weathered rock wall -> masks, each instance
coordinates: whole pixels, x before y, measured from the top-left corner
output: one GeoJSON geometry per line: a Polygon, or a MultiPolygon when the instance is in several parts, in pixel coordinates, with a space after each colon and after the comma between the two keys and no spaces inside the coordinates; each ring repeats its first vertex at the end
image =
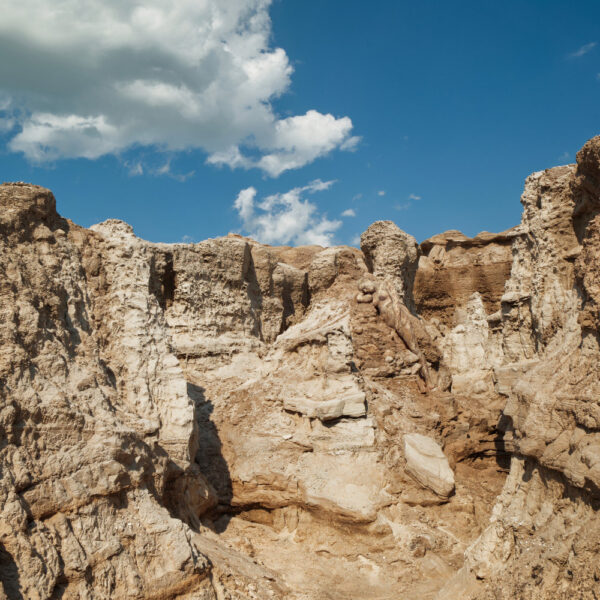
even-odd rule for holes
{"type": "Polygon", "coordinates": [[[0,598],[181,598],[424,599],[593,598],[598,588],[596,512],[600,498],[600,414],[597,406],[599,346],[600,139],[595,138],[578,155],[578,164],[534,174],[526,182],[521,226],[500,234],[483,233],[471,239],[455,231],[438,235],[420,244],[390,222],[377,222],[362,235],[362,252],[351,248],[271,247],[234,235],[194,244],[152,244],[137,238],[127,224],[112,219],[86,230],[59,217],[50,191],[24,184],[0,185],[0,598]]]}
{"type": "Polygon", "coordinates": [[[458,589],[464,598],[582,599],[595,598],[599,590],[597,566],[598,548],[596,525],[600,497],[599,476],[598,366],[600,358],[598,342],[597,303],[598,217],[600,213],[599,158],[600,138],[594,138],[577,154],[577,164],[534,174],[528,178],[522,200],[524,206],[523,225],[527,234],[515,243],[512,273],[502,300],[502,321],[505,364],[498,372],[508,399],[502,414],[514,457],[509,478],[493,512],[491,525],[467,553],[467,563],[461,574],[440,598],[454,598],[458,589]]]}
{"type": "Polygon", "coordinates": [[[456,231],[450,231],[431,237],[420,244],[420,255],[414,287],[415,305],[419,314],[428,319],[435,319],[444,327],[452,328],[461,321],[460,311],[476,292],[480,296],[485,310],[490,316],[500,310],[500,304],[506,282],[510,276],[512,261],[512,243],[521,233],[518,227],[499,234],[481,233],[471,239],[456,231]]]}
{"type": "Polygon", "coordinates": [[[0,185],[0,598],[214,598],[219,573],[193,541],[194,532],[185,522],[193,523],[217,499],[193,460],[199,444],[195,408],[177,358],[173,353],[156,281],[164,267],[160,252],[134,237],[127,225],[112,221],[89,232],[57,216],[53,195],[42,188],[22,184],[0,185]]]}

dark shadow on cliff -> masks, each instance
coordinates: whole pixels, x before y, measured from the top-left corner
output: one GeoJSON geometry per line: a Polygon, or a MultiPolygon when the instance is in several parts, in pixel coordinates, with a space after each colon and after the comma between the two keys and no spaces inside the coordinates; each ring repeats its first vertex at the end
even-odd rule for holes
{"type": "Polygon", "coordinates": [[[7,552],[2,544],[0,544],[0,583],[1,581],[5,593],[8,600],[25,600],[21,592],[21,587],[18,568],[11,554],[7,552]]]}
{"type": "Polygon", "coordinates": [[[512,448],[507,445],[504,438],[506,432],[512,429],[512,418],[506,415],[501,414],[495,433],[494,441],[495,451],[495,458],[498,465],[502,470],[509,470],[512,456],[512,448]]]}
{"type": "Polygon", "coordinates": [[[247,284],[246,289],[247,296],[250,302],[251,310],[251,314],[254,321],[253,334],[263,342],[264,338],[262,327],[263,296],[257,276],[254,262],[250,246],[247,246],[244,264],[244,280],[247,284]]]}
{"type": "Polygon", "coordinates": [[[233,495],[232,482],[228,465],[222,453],[222,444],[216,427],[211,418],[214,410],[214,405],[205,395],[205,389],[194,384],[188,383],[188,394],[194,402],[196,410],[196,419],[198,427],[198,449],[196,455],[196,461],[203,475],[216,492],[219,503],[209,516],[216,521],[215,530],[220,534],[226,527],[225,520],[219,517],[232,511],[231,504],[233,495]]]}

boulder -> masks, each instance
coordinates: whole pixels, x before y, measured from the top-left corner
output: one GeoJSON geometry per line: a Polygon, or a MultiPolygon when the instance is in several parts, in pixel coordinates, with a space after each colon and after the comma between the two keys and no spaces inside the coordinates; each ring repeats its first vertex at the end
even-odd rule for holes
{"type": "Polygon", "coordinates": [[[447,459],[438,443],[431,438],[420,434],[413,433],[404,435],[404,450],[406,461],[406,471],[422,485],[442,497],[449,497],[455,489],[454,473],[450,467],[447,459]]]}

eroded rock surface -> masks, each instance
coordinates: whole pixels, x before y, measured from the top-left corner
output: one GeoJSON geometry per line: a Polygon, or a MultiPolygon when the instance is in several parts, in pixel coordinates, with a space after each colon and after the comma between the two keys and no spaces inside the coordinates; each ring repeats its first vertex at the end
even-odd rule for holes
{"type": "Polygon", "coordinates": [[[404,452],[406,460],[406,471],[420,483],[442,497],[448,497],[454,492],[455,486],[454,474],[449,465],[448,460],[438,443],[431,438],[420,434],[405,434],[404,439],[404,452]]]}
{"type": "Polygon", "coordinates": [[[534,174],[526,181],[522,224],[507,232],[469,237],[450,231],[419,244],[391,222],[376,222],[361,236],[361,248],[269,247],[234,234],[196,244],[154,244],[138,239],[127,224],[112,219],[86,230],[58,216],[51,192],[25,183],[0,185],[0,598],[304,599],[507,599],[594,598],[599,590],[597,512],[600,501],[599,323],[600,287],[600,139],[594,138],[578,153],[577,164],[534,174]]]}
{"type": "Polygon", "coordinates": [[[598,179],[600,138],[594,138],[577,154],[577,164],[536,173],[528,178],[522,199],[524,235],[515,243],[513,268],[502,301],[502,338],[504,361],[495,370],[499,388],[507,398],[502,422],[513,453],[510,475],[494,509],[490,526],[467,551],[467,563],[458,576],[440,594],[440,598],[506,599],[595,598],[599,594],[597,512],[599,506],[598,447],[600,422],[597,417],[599,346],[596,313],[598,247],[597,224],[600,212],[600,183],[598,179]]]}

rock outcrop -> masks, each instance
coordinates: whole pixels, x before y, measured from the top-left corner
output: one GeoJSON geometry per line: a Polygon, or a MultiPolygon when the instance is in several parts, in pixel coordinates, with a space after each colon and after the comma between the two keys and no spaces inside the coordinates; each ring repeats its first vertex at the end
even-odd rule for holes
{"type": "Polygon", "coordinates": [[[389,222],[376,222],[361,236],[361,248],[269,247],[234,234],[196,244],[153,244],[137,238],[127,224],[112,219],[86,230],[58,216],[50,191],[23,183],[0,185],[0,599],[104,598],[341,600],[350,598],[467,600],[593,598],[599,591],[597,509],[600,504],[599,314],[600,298],[600,138],[593,138],[577,156],[577,164],[533,174],[526,182],[522,224],[506,232],[468,237],[448,231],[420,244],[389,222]]]}
{"type": "Polygon", "coordinates": [[[454,492],[455,486],[454,474],[449,465],[448,460],[438,443],[429,437],[419,434],[405,434],[404,439],[404,452],[406,460],[406,471],[423,485],[442,497],[448,497],[454,492]]]}
{"type": "Polygon", "coordinates": [[[599,594],[597,512],[600,500],[597,455],[600,422],[597,418],[598,367],[600,355],[596,314],[598,240],[597,229],[600,211],[600,182],[598,178],[600,138],[594,138],[577,154],[577,164],[536,173],[528,178],[523,196],[523,235],[515,243],[513,268],[502,299],[502,321],[503,364],[495,368],[497,383],[507,399],[503,412],[503,424],[513,455],[510,475],[494,509],[490,525],[467,552],[466,566],[439,598],[455,598],[458,589],[462,598],[538,599],[594,598],[599,594]]]}

